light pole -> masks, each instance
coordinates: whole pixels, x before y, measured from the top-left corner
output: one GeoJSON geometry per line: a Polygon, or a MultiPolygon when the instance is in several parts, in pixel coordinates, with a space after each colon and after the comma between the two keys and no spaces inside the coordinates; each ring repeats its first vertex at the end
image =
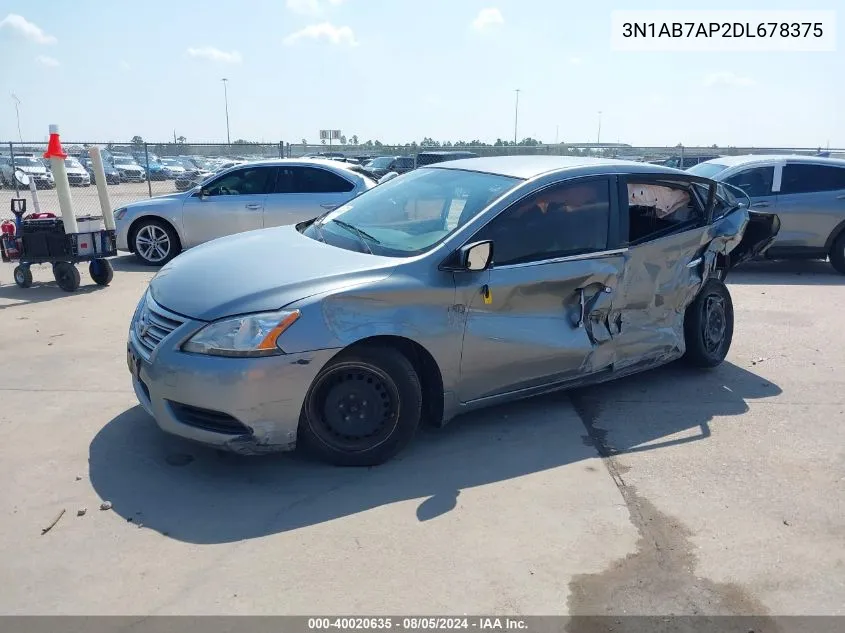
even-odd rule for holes
{"type": "Polygon", "coordinates": [[[601,124],[601,121],[602,111],[598,111],[598,125],[597,140],[597,144],[600,144],[601,124]]]}
{"type": "Polygon", "coordinates": [[[19,107],[21,100],[12,92],[11,97],[15,103],[16,116],[17,122],[17,127],[19,135],[19,139],[22,143],[23,141],[20,124],[20,118],[19,107]]]}
{"type": "Polygon", "coordinates": [[[516,147],[518,136],[517,137],[518,126],[518,119],[519,97],[520,89],[515,89],[515,107],[514,130],[514,144],[516,147]]]}
{"type": "Polygon", "coordinates": [[[227,145],[231,145],[230,136],[229,124],[228,103],[227,86],[228,80],[227,78],[222,78],[224,89],[224,98],[226,119],[227,141],[227,145]]]}

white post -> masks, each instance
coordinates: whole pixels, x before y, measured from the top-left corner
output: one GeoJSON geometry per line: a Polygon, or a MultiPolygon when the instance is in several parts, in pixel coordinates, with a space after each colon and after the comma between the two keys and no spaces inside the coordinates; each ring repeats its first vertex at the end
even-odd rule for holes
{"type": "Polygon", "coordinates": [[[107,182],[101,155],[100,148],[95,146],[89,148],[88,152],[92,163],[103,218],[106,230],[115,230],[115,222],[113,210],[111,205],[107,188],[107,182]]]}
{"type": "Polygon", "coordinates": [[[36,214],[40,213],[40,206],[37,194],[37,190],[34,178],[29,178],[29,187],[31,194],[33,203],[34,211],[36,214]]]}
{"type": "MultiPolygon", "coordinates": [[[[55,181],[56,189],[63,220],[65,234],[74,234],[79,232],[72,201],[69,182],[63,157],[55,156],[49,156],[55,181]]],[[[51,136],[54,134],[59,135],[58,125],[52,124],[49,127],[51,136]]]]}

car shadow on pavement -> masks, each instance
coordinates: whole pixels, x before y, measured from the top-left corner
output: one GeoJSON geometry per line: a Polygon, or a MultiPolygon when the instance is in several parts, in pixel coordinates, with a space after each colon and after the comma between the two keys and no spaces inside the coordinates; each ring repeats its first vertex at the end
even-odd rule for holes
{"type": "Polygon", "coordinates": [[[134,254],[129,254],[125,255],[121,255],[108,259],[116,272],[145,272],[154,273],[158,271],[160,267],[144,265],[137,258],[134,254]]]}
{"type": "Polygon", "coordinates": [[[727,284],[772,285],[845,285],[845,276],[837,272],[829,262],[818,260],[773,260],[771,261],[754,261],[743,264],[731,271],[727,278],[727,284]]]}
{"type": "Polygon", "coordinates": [[[588,407],[626,407],[625,418],[638,421],[613,438],[615,452],[647,450],[677,442],[707,439],[712,418],[740,415],[748,409],[747,400],[778,395],[779,387],[728,362],[711,372],[692,371],[675,364],[643,374],[572,393],[564,392],[463,415],[442,429],[424,429],[411,446],[394,460],[375,468],[336,468],[312,461],[298,453],[257,457],[243,457],[213,450],[164,434],[140,407],[129,409],[106,424],[90,443],[89,474],[97,494],[128,521],[181,541],[202,544],[234,542],[310,526],[398,502],[417,500],[416,519],[423,522],[452,511],[462,490],[560,467],[597,457],[595,421],[574,413],[570,399],[582,415],[584,401],[588,407]],[[691,433],[690,438],[665,442],[669,436],[691,433]]]}

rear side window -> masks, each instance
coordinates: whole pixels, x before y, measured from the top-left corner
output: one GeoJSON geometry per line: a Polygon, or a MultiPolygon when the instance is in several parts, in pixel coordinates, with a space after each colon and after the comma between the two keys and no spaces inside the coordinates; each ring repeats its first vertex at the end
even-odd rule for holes
{"type": "Polygon", "coordinates": [[[679,183],[645,183],[629,182],[627,186],[629,225],[629,243],[636,244],[699,227],[704,224],[704,208],[687,184],[679,183]]]}
{"type": "Polygon", "coordinates": [[[344,193],[354,190],[353,183],[326,169],[307,167],[280,167],[278,173],[274,193],[344,193]]]}
{"type": "Polygon", "coordinates": [[[825,165],[820,165],[793,163],[784,166],[780,194],[791,194],[830,191],[845,189],[845,168],[825,165]]]}
{"type": "Polygon", "coordinates": [[[772,186],[774,175],[774,166],[764,166],[744,170],[726,179],[726,183],[737,187],[741,189],[750,197],[758,197],[770,195],[772,191],[772,186]]]}

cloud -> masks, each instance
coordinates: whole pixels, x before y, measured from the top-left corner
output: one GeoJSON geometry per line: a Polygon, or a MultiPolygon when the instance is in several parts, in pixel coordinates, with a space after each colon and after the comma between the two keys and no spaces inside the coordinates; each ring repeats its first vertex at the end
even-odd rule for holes
{"type": "Polygon", "coordinates": [[[480,10],[478,14],[472,22],[471,26],[474,30],[483,31],[493,26],[504,24],[504,19],[499,9],[497,8],[485,8],[480,10]]]}
{"type": "Polygon", "coordinates": [[[57,67],[60,65],[59,61],[52,57],[47,56],[43,55],[36,56],[36,62],[43,66],[48,67],[57,67]]]}
{"type": "Polygon", "coordinates": [[[336,26],[327,22],[310,25],[285,37],[283,41],[286,45],[293,45],[304,39],[326,39],[334,45],[339,45],[343,44],[357,47],[358,43],[351,28],[347,26],[336,26]]]}
{"type": "Polygon", "coordinates": [[[575,56],[568,58],[568,63],[571,65],[579,65],[583,64],[584,60],[582,58],[575,56]]]}
{"type": "Polygon", "coordinates": [[[131,68],[130,64],[126,61],[122,60],[119,65],[122,70],[127,71],[131,69],[131,68]]]}
{"type": "Polygon", "coordinates": [[[17,32],[24,37],[37,44],[54,44],[58,41],[55,37],[47,34],[37,25],[27,20],[21,15],[9,13],[4,19],[0,21],[0,29],[9,28],[17,32]]]}
{"type": "Polygon", "coordinates": [[[241,54],[236,51],[227,52],[210,46],[196,48],[188,48],[187,51],[191,57],[205,59],[216,62],[231,63],[240,63],[242,60],[241,54]]]}
{"type": "Polygon", "coordinates": [[[287,0],[286,7],[291,11],[295,13],[312,16],[319,16],[324,14],[326,10],[326,4],[333,6],[338,6],[345,0],[287,0]]]}
{"type": "Polygon", "coordinates": [[[756,82],[752,78],[737,75],[731,72],[713,72],[706,76],[704,80],[704,85],[708,87],[747,87],[755,85],[756,82]]]}

